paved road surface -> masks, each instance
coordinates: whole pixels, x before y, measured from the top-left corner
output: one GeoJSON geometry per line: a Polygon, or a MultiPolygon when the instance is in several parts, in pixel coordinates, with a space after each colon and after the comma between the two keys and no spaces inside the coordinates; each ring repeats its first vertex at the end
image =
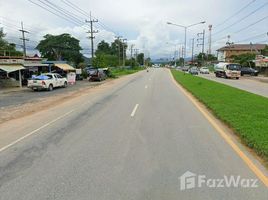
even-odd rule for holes
{"type": "Polygon", "coordinates": [[[247,78],[249,77],[242,77],[238,80],[234,79],[232,79],[217,78],[214,74],[200,74],[200,76],[205,78],[211,80],[215,81],[235,87],[253,93],[266,97],[268,97],[268,83],[266,82],[261,82],[257,80],[252,79],[254,80],[247,78]]]}
{"type": "Polygon", "coordinates": [[[93,199],[100,200],[169,200],[188,199],[213,200],[217,199],[240,200],[252,199],[267,200],[268,192],[262,182],[258,181],[259,188],[210,188],[204,187],[181,191],[179,177],[187,171],[213,178],[221,178],[225,175],[232,175],[255,179],[258,178],[223,139],[171,80],[168,70],[164,69],[153,69],[149,73],[141,72],[116,83],[111,87],[101,88],[92,96],[85,95],[80,98],[46,111],[29,116],[19,121],[4,123],[0,128],[0,149],[27,133],[32,135],[0,152],[0,200],[45,200],[49,199],[58,200],[62,199],[79,200],[93,199]]]}

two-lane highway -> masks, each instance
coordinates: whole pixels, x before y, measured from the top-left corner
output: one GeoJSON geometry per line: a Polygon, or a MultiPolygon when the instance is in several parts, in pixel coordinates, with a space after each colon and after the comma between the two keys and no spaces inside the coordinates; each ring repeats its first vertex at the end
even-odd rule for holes
{"type": "Polygon", "coordinates": [[[266,200],[268,195],[267,187],[263,183],[242,159],[220,135],[210,123],[176,85],[172,79],[167,69],[153,69],[148,72],[143,71],[131,76],[120,82],[116,82],[112,87],[102,85],[95,94],[84,95],[67,103],[48,110],[42,114],[37,114],[24,118],[20,124],[16,120],[0,125],[0,171],[0,200],[14,200],[23,199],[28,200],[65,199],[131,200],[159,200],[198,199],[206,200],[225,199],[255,199],[266,200]],[[187,190],[181,190],[182,183],[179,178],[187,171],[214,179],[220,179],[226,176],[238,176],[245,179],[257,179],[258,188],[225,187],[215,188],[204,185],[187,190]],[[55,116],[51,120],[50,116],[55,116]]]}

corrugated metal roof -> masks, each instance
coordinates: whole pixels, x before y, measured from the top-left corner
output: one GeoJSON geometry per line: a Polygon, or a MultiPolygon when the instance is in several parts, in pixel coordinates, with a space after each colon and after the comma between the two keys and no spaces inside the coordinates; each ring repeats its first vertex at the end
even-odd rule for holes
{"type": "Polygon", "coordinates": [[[232,44],[234,45],[226,46],[225,46],[217,50],[218,51],[232,51],[243,50],[247,51],[252,49],[253,51],[256,50],[263,50],[265,48],[266,44],[251,44],[253,45],[249,44],[232,44]]]}
{"type": "Polygon", "coordinates": [[[22,65],[0,65],[0,69],[7,72],[8,73],[9,73],[20,70],[25,69],[22,65]]]}
{"type": "Polygon", "coordinates": [[[25,68],[26,67],[48,67],[49,65],[49,64],[35,63],[26,63],[28,64],[23,64],[25,68]]]}
{"type": "Polygon", "coordinates": [[[74,70],[76,69],[71,66],[67,64],[55,64],[55,66],[65,71],[76,71],[74,70]]]}

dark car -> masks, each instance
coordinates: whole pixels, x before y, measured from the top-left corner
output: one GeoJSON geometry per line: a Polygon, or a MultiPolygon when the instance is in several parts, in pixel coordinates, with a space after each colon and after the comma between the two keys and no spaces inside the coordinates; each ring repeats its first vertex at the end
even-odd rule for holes
{"type": "Polygon", "coordinates": [[[258,76],[259,72],[259,71],[252,68],[247,67],[243,67],[242,69],[241,67],[241,76],[245,75],[258,76]]]}
{"type": "Polygon", "coordinates": [[[198,69],[195,67],[193,67],[189,69],[189,73],[193,75],[198,75],[198,69]]]}
{"type": "Polygon", "coordinates": [[[104,71],[105,70],[99,69],[91,69],[89,72],[89,80],[92,81],[101,81],[106,79],[107,77],[107,76],[104,71]]]}
{"type": "Polygon", "coordinates": [[[185,72],[189,70],[189,66],[183,66],[182,68],[182,72],[183,71],[185,72]]]}

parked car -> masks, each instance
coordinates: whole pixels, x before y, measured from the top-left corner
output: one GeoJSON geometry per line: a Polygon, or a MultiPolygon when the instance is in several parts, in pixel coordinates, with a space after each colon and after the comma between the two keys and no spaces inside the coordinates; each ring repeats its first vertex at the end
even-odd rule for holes
{"type": "Polygon", "coordinates": [[[107,77],[107,76],[104,71],[103,69],[96,69],[98,68],[94,69],[93,71],[93,69],[89,71],[89,81],[101,81],[106,79],[107,77]]]}
{"type": "Polygon", "coordinates": [[[209,69],[206,67],[201,67],[200,69],[200,73],[203,74],[209,74],[209,69]]]}
{"type": "Polygon", "coordinates": [[[258,76],[259,72],[259,71],[252,68],[246,67],[242,67],[241,70],[241,76],[245,75],[258,76]]]}
{"type": "Polygon", "coordinates": [[[28,88],[29,88],[35,91],[40,90],[44,90],[52,91],[54,88],[59,87],[67,87],[68,83],[67,84],[67,79],[56,73],[44,73],[46,74],[42,74],[39,76],[34,76],[30,79],[28,81],[28,88]]]}
{"type": "Polygon", "coordinates": [[[189,73],[193,75],[198,75],[198,71],[197,67],[193,67],[189,69],[189,73]]]}

